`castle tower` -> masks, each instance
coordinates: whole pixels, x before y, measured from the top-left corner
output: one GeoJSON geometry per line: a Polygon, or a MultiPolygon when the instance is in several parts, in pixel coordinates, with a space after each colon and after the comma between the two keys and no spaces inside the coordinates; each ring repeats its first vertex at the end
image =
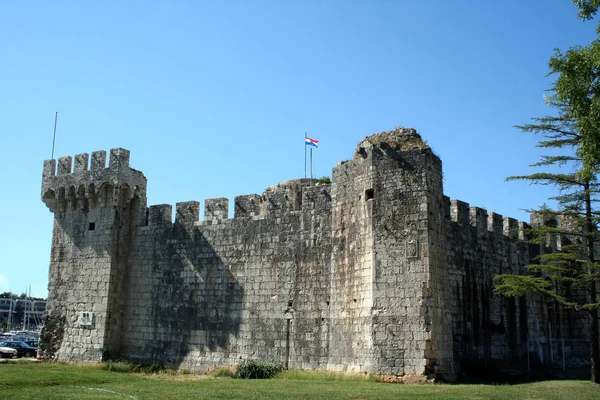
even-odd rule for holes
{"type": "Polygon", "coordinates": [[[340,319],[337,323],[332,321],[330,355],[332,361],[330,368],[398,375],[421,375],[446,369],[443,361],[451,358],[452,347],[442,322],[443,307],[436,293],[436,287],[442,284],[445,261],[444,236],[444,216],[435,210],[443,210],[441,162],[413,129],[399,129],[367,137],[358,146],[353,159],[337,166],[333,172],[332,250],[331,315],[340,319]]]}
{"type": "Polygon", "coordinates": [[[89,154],[75,155],[74,164],[71,156],[58,158],[58,171],[55,160],[45,160],[44,165],[41,198],[54,215],[54,220],[49,281],[49,294],[40,345],[40,355],[45,358],[88,362],[99,361],[105,356],[118,356],[125,306],[123,298],[127,283],[127,269],[128,253],[139,225],[145,220],[146,200],[146,179],[142,173],[129,167],[129,151],[119,148],[110,150],[109,168],[106,168],[106,151],[92,152],[91,166],[88,170],[89,154]]]}

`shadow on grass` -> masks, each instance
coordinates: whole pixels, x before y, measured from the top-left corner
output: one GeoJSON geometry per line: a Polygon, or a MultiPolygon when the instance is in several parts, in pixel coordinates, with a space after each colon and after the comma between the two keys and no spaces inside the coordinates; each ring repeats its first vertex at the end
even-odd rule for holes
{"type": "Polygon", "coordinates": [[[515,366],[499,363],[498,360],[484,360],[467,361],[461,364],[461,371],[455,383],[462,384],[510,385],[544,381],[559,380],[590,380],[590,369],[561,370],[537,367],[529,370],[515,366]]]}

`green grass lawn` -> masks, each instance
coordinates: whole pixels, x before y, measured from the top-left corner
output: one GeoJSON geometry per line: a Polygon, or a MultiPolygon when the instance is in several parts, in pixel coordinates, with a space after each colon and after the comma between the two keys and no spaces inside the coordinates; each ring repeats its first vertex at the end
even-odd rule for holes
{"type": "Polygon", "coordinates": [[[190,375],[150,374],[121,373],[103,370],[96,366],[81,366],[50,363],[33,363],[12,362],[0,364],[0,399],[154,399],[368,399],[560,399],[571,400],[600,399],[600,386],[586,381],[551,381],[512,385],[452,385],[448,384],[420,385],[387,384],[375,382],[371,379],[319,373],[285,373],[275,379],[265,380],[241,380],[190,375]]]}

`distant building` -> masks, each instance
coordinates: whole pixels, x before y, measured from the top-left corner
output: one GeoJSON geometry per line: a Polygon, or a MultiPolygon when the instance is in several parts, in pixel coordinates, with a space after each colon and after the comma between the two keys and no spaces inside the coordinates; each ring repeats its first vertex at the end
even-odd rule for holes
{"type": "Polygon", "coordinates": [[[16,298],[11,299],[7,298],[0,298],[0,319],[7,321],[8,328],[13,329],[17,328],[22,329],[30,329],[34,330],[41,326],[43,313],[44,313],[46,305],[46,301],[40,300],[18,299],[16,298]]]}

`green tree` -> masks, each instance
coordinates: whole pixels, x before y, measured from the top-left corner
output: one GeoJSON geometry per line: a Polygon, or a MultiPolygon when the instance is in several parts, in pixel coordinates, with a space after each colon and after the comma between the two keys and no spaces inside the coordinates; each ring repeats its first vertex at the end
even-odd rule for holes
{"type": "Polygon", "coordinates": [[[558,74],[552,93],[547,99],[549,104],[559,110],[563,117],[568,117],[568,129],[578,133],[577,143],[574,147],[576,156],[580,159],[581,163],[578,173],[582,179],[592,179],[597,172],[597,165],[600,158],[600,40],[596,40],[585,47],[573,47],[563,54],[560,50],[556,50],[549,63],[551,74],[558,74]]]}
{"type": "MultiPolygon", "coordinates": [[[[549,243],[560,243],[556,252],[545,252],[533,264],[528,266],[529,274],[525,276],[503,275],[496,277],[496,291],[506,295],[519,296],[529,293],[536,293],[552,298],[564,306],[588,313],[589,329],[591,345],[591,373],[593,382],[600,383],[600,347],[598,340],[598,311],[600,303],[597,293],[600,269],[596,252],[598,248],[598,226],[600,219],[600,211],[597,206],[599,189],[598,176],[600,161],[600,39],[584,47],[574,47],[564,53],[557,49],[549,63],[550,73],[558,76],[546,99],[547,104],[556,110],[556,115],[534,119],[532,124],[517,126],[525,132],[542,136],[537,146],[550,150],[550,155],[543,155],[535,167],[543,167],[546,171],[529,175],[508,177],[507,180],[525,180],[535,184],[554,185],[558,194],[552,198],[557,203],[554,209],[545,205],[534,211],[545,221],[558,220],[558,225],[542,223],[529,231],[533,243],[544,246],[549,243]]],[[[600,7],[600,0],[572,0],[579,9],[579,19],[586,20],[593,19],[600,7]]],[[[596,30],[600,35],[600,24],[596,30]]]]}
{"type": "MultiPolygon", "coordinates": [[[[600,7],[600,0],[573,0],[573,3],[578,7],[580,11],[578,17],[583,20],[588,20],[592,19],[595,15],[600,7]]],[[[600,31],[600,27],[596,29],[600,31]]]]}
{"type": "Polygon", "coordinates": [[[600,383],[600,349],[598,341],[598,311],[600,300],[597,296],[597,285],[600,271],[596,253],[600,218],[597,195],[600,191],[598,177],[600,156],[596,152],[600,145],[600,139],[593,127],[600,125],[600,113],[596,113],[595,106],[599,92],[591,89],[596,83],[596,64],[594,60],[600,61],[600,44],[596,42],[585,48],[574,48],[563,54],[558,50],[549,62],[551,73],[559,75],[546,101],[556,111],[556,115],[533,119],[533,123],[519,126],[522,131],[542,136],[537,146],[545,149],[551,154],[545,155],[533,167],[542,167],[546,171],[527,175],[510,177],[506,180],[525,180],[535,184],[552,185],[557,189],[557,195],[551,198],[557,203],[555,209],[544,205],[536,210],[531,210],[539,215],[543,221],[558,221],[557,225],[543,223],[529,230],[533,243],[544,246],[549,243],[560,243],[556,252],[546,252],[539,256],[532,265],[527,265],[529,275],[500,275],[495,278],[497,292],[510,296],[520,296],[530,293],[535,293],[552,298],[563,306],[588,313],[589,331],[591,346],[591,370],[593,382],[600,383]]]}

